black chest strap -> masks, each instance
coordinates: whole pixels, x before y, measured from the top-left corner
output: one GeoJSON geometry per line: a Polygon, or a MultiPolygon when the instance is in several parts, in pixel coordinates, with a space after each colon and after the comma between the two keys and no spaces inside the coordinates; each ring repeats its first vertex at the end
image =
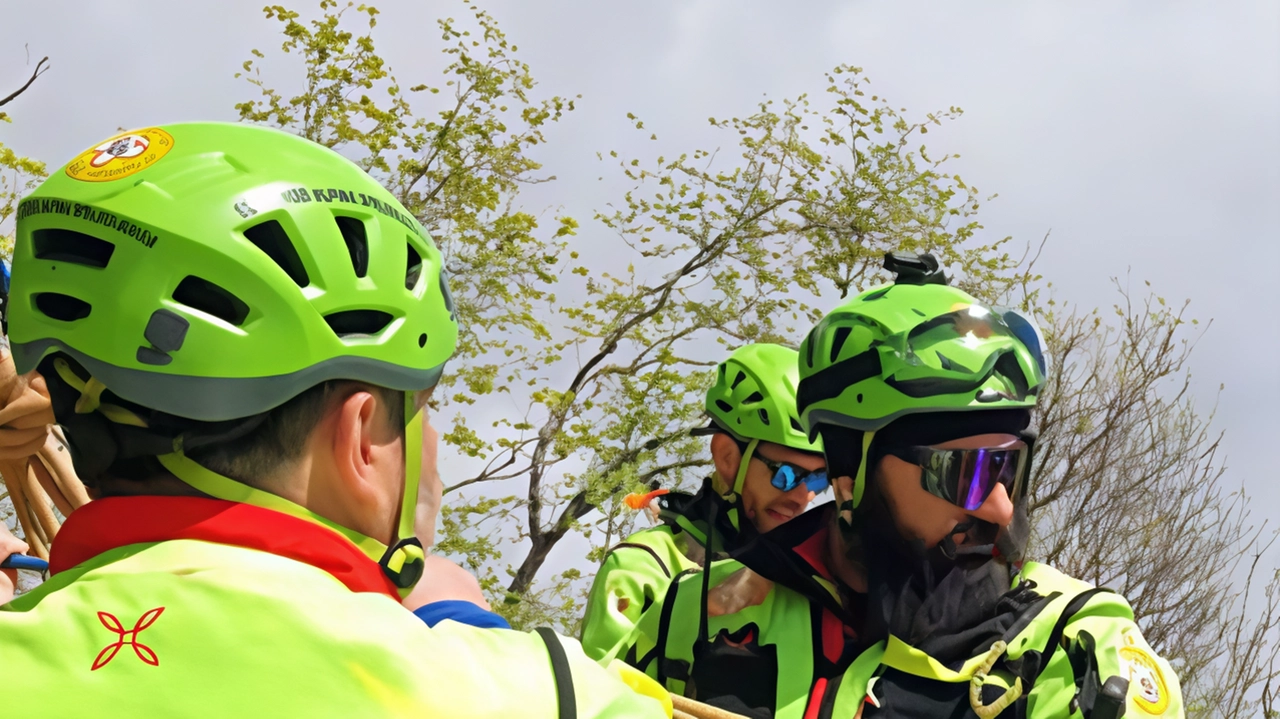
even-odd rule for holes
{"type": "Polygon", "coordinates": [[[556,690],[558,705],[558,719],[576,719],[577,715],[576,700],[571,670],[566,653],[558,637],[553,630],[546,627],[540,627],[535,630],[546,646],[550,658],[556,690]]]}

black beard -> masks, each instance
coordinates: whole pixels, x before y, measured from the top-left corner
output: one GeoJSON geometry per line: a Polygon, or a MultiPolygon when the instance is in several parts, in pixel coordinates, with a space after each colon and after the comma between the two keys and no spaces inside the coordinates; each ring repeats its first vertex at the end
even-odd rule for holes
{"type": "Polygon", "coordinates": [[[1020,591],[1011,591],[1011,572],[1005,560],[992,555],[999,527],[977,519],[955,528],[968,539],[958,550],[949,537],[934,548],[925,548],[922,541],[904,539],[894,524],[890,510],[880,497],[871,491],[866,507],[859,512],[862,527],[856,529],[856,545],[867,548],[860,559],[867,569],[868,591],[866,638],[875,642],[892,634],[943,663],[962,661],[985,651],[1011,627],[1026,605],[1020,591]]]}

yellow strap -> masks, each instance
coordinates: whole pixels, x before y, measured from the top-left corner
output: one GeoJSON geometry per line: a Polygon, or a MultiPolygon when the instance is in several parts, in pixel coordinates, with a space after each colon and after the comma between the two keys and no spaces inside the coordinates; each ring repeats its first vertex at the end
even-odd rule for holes
{"type": "Polygon", "coordinates": [[[989,673],[999,659],[1008,650],[1005,641],[996,641],[985,654],[970,659],[957,671],[951,670],[926,653],[908,645],[897,637],[891,634],[881,661],[883,665],[917,676],[950,683],[969,683],[971,708],[980,719],[992,719],[1022,696],[1023,689],[1020,678],[989,706],[982,703],[982,690],[989,673]]]}
{"type": "Polygon", "coordinates": [[[158,456],[158,460],[171,473],[185,483],[204,493],[219,499],[247,504],[277,511],[323,526],[345,537],[376,562],[381,560],[387,549],[386,545],[340,525],[282,497],[254,488],[213,472],[185,456],[183,452],[177,451],[170,454],[158,456]]]}
{"type": "Polygon", "coordinates": [[[101,381],[91,376],[87,382],[83,381],[70,367],[66,360],[59,357],[54,360],[55,369],[60,377],[71,387],[81,392],[74,409],[77,414],[87,414],[97,411],[115,423],[145,428],[149,427],[146,421],[134,413],[120,406],[101,402],[101,395],[107,388],[101,381]]]}
{"type": "Polygon", "coordinates": [[[989,705],[984,704],[982,698],[982,689],[989,671],[993,668],[995,663],[1005,652],[1007,648],[1006,642],[998,639],[992,646],[975,673],[970,683],[970,697],[971,707],[979,719],[993,719],[1016,701],[1022,695],[1022,686],[1020,677],[1015,679],[1014,685],[1006,689],[999,698],[989,705]]]}
{"type": "Polygon", "coordinates": [[[760,440],[756,439],[752,439],[748,444],[742,456],[733,488],[733,492],[734,498],[742,496],[741,495],[750,461],[760,440]]]}
{"type": "Polygon", "coordinates": [[[647,675],[617,659],[613,659],[606,669],[612,672],[636,693],[655,699],[661,704],[667,717],[671,717],[673,709],[672,702],[672,697],[665,688],[647,675]]]}
{"type": "Polygon", "coordinates": [[[853,486],[853,492],[852,501],[855,508],[860,506],[862,497],[865,489],[868,464],[868,454],[875,435],[875,431],[865,431],[863,437],[863,442],[861,458],[853,486]]]}
{"type": "MultiPolygon", "coordinates": [[[[415,536],[416,507],[421,476],[421,466],[423,431],[426,413],[414,403],[414,393],[405,393],[405,411],[406,425],[404,436],[405,470],[398,538],[409,538],[415,536]]],[[[375,557],[376,562],[381,557],[375,557]]]]}
{"type": "Polygon", "coordinates": [[[76,403],[75,408],[76,413],[81,414],[87,414],[92,412],[100,406],[101,399],[100,398],[101,393],[106,390],[105,384],[91,376],[87,383],[80,388],[81,394],[76,403]]]}
{"type": "Polygon", "coordinates": [[[986,654],[968,660],[958,671],[951,670],[926,653],[905,643],[895,635],[890,635],[881,663],[885,665],[913,675],[951,683],[969,682],[981,666],[988,658],[986,654]]]}
{"type": "Polygon", "coordinates": [[[818,575],[813,575],[812,578],[824,588],[837,602],[843,606],[839,590],[834,583],[818,575]]]}

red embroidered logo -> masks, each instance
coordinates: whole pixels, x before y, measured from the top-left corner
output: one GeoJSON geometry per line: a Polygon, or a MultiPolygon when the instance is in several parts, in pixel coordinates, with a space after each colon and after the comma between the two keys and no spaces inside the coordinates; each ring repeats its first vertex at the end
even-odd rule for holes
{"type": "Polygon", "coordinates": [[[125,644],[130,645],[139,659],[150,666],[158,666],[159,662],[157,654],[149,647],[138,641],[138,635],[153,624],[164,610],[164,606],[146,611],[137,621],[131,630],[125,630],[121,622],[111,613],[98,611],[98,618],[105,627],[118,635],[117,640],[103,649],[96,657],[91,670],[96,670],[108,664],[125,644]]]}

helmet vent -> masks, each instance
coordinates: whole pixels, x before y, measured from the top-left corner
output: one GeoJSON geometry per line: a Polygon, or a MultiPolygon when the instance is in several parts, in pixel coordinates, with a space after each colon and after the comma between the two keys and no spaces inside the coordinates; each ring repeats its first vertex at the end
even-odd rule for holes
{"type": "Polygon", "coordinates": [[[332,330],[339,338],[346,339],[377,335],[389,325],[393,318],[391,314],[377,310],[362,309],[344,311],[328,314],[324,318],[332,330]]]}
{"type": "Polygon", "coordinates": [[[356,277],[364,278],[367,274],[369,254],[366,228],[364,222],[357,218],[346,216],[336,215],[334,219],[344,239],[356,277]]]}
{"type": "Polygon", "coordinates": [[[276,220],[270,220],[244,230],[243,235],[274,262],[301,288],[310,284],[309,278],[296,249],[283,227],[276,220]]]}
{"type": "Polygon", "coordinates": [[[892,286],[879,290],[871,293],[863,297],[863,301],[874,301],[882,298],[888,293],[892,286]]]}
{"type": "Polygon", "coordinates": [[[847,326],[841,326],[836,329],[834,333],[831,347],[829,361],[834,363],[839,355],[842,348],[849,336],[852,328],[847,326]]]}
{"type": "Polygon", "coordinates": [[[803,428],[799,421],[794,417],[789,417],[791,427],[798,432],[803,432],[803,428]]]}
{"type": "Polygon", "coordinates": [[[760,402],[764,399],[763,395],[758,391],[754,392],[743,400],[743,404],[752,404],[760,402]]]}
{"type": "Polygon", "coordinates": [[[727,413],[733,411],[733,406],[728,402],[722,399],[716,399],[715,402],[716,406],[722,411],[727,413]]]}
{"type": "Polygon", "coordinates": [[[91,313],[91,305],[77,298],[64,294],[47,292],[37,294],[34,299],[36,308],[45,315],[57,320],[69,322],[85,318],[91,313]]]}
{"type": "Polygon", "coordinates": [[[758,414],[761,422],[767,426],[770,424],[770,419],[767,410],[763,409],[758,410],[758,414]]]}
{"type": "Polygon", "coordinates": [[[249,307],[238,297],[228,290],[205,279],[187,275],[173,292],[173,299],[177,302],[218,318],[234,326],[241,326],[249,314],[249,307]]]}
{"type": "Polygon", "coordinates": [[[412,245],[407,243],[407,260],[405,278],[405,288],[410,291],[416,286],[422,273],[422,258],[412,245]]]}
{"type": "Polygon", "coordinates": [[[83,233],[62,229],[43,229],[33,232],[33,246],[35,258],[45,260],[58,261],[100,268],[106,267],[116,247],[111,243],[83,233]]]}
{"type": "Polygon", "coordinates": [[[733,381],[731,385],[731,389],[736,389],[738,386],[746,377],[745,373],[739,371],[733,381]]]}
{"type": "Polygon", "coordinates": [[[943,370],[952,370],[952,362],[944,355],[940,352],[935,352],[938,360],[939,360],[940,366],[943,370]]]}

